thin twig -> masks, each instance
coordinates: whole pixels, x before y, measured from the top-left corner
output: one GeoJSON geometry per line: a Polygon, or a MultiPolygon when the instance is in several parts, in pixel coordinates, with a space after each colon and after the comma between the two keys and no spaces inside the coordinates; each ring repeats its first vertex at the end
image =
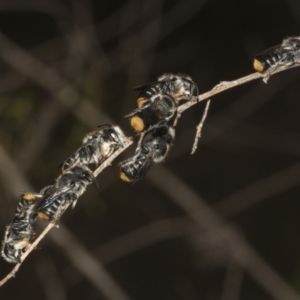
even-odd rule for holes
{"type": "MultiPolygon", "coordinates": [[[[261,73],[253,73],[251,74],[232,81],[223,81],[219,84],[214,87],[209,91],[198,96],[198,98],[196,97],[192,100],[182,105],[178,108],[178,113],[180,113],[199,102],[203,101],[214,96],[215,95],[232,88],[238,86],[256,79],[263,78],[265,78],[265,75],[261,73]]],[[[274,71],[271,75],[272,76],[277,73],[296,67],[299,67],[299,63],[295,65],[289,66],[283,66],[274,71]]]]}
{"type": "MultiPolygon", "coordinates": [[[[194,99],[179,107],[178,110],[179,114],[197,103],[213,96],[231,88],[259,78],[264,78],[264,75],[259,73],[254,73],[249,75],[230,82],[225,81],[220,83],[211,90],[194,98],[194,99]]],[[[26,258],[38,244],[55,225],[56,224],[50,223],[22,256],[22,262],[16,265],[13,269],[4,279],[0,281],[0,287],[5,283],[11,278],[15,276],[21,265],[26,258]]],[[[127,137],[125,140],[124,146],[117,151],[98,168],[94,172],[95,177],[105,168],[110,165],[113,160],[120,154],[128,148],[133,142],[133,138],[127,137]]],[[[285,67],[284,66],[276,70],[272,75],[279,72],[298,66],[299,65],[285,67]]],[[[1,39],[4,39],[4,36],[0,35],[1,39]]]]}
{"type": "Polygon", "coordinates": [[[201,120],[198,126],[197,127],[196,135],[195,138],[191,153],[192,154],[194,154],[197,149],[199,139],[201,136],[203,126],[206,119],[210,103],[210,100],[208,100],[206,104],[204,112],[201,120]]]}

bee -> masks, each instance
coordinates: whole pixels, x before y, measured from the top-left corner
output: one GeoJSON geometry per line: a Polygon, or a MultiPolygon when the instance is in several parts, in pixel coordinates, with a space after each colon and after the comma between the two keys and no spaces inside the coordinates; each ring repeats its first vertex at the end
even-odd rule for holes
{"type": "Polygon", "coordinates": [[[172,119],[176,113],[180,100],[191,100],[195,93],[198,97],[198,88],[195,82],[189,76],[181,74],[176,75],[170,73],[166,73],[159,77],[158,76],[158,81],[136,87],[135,90],[140,91],[137,101],[138,108],[124,117],[131,117],[130,122],[134,129],[139,132],[148,128],[164,118],[168,121],[172,119]]]}
{"type": "Polygon", "coordinates": [[[27,193],[22,193],[19,200],[14,217],[10,225],[6,229],[4,239],[2,246],[1,254],[4,259],[8,262],[13,263],[20,263],[22,254],[31,246],[30,242],[34,235],[32,228],[35,218],[34,208],[36,204],[36,198],[35,194],[27,193]]]}
{"type": "Polygon", "coordinates": [[[159,93],[171,95],[174,99],[178,102],[182,100],[191,100],[195,93],[198,97],[198,89],[197,85],[190,76],[183,74],[177,74],[177,75],[170,73],[166,73],[158,77],[158,81],[139,86],[133,89],[141,92],[137,101],[138,107],[147,106],[150,98],[154,95],[159,93]]]}
{"type": "Polygon", "coordinates": [[[94,176],[91,170],[84,166],[78,165],[71,168],[57,178],[55,184],[48,186],[41,190],[40,195],[41,200],[37,205],[36,209],[36,213],[39,218],[45,221],[52,221],[59,217],[64,210],[68,204],[72,203],[72,207],[74,207],[76,203],[78,198],[85,192],[87,185],[91,184],[94,179],[94,176]]]}
{"type": "Polygon", "coordinates": [[[161,88],[163,93],[165,93],[169,94],[174,97],[175,101],[187,100],[191,100],[193,96],[198,96],[198,87],[196,83],[194,82],[190,76],[183,74],[177,74],[177,75],[170,73],[166,73],[157,78],[159,79],[158,80],[161,84],[161,88]]]}
{"type": "Polygon", "coordinates": [[[172,119],[176,116],[178,106],[176,102],[172,96],[165,94],[159,94],[152,95],[149,101],[150,105],[146,108],[139,108],[135,110],[130,114],[125,117],[131,117],[130,122],[135,131],[140,132],[145,130],[162,120],[168,121],[172,119]]]}
{"type": "Polygon", "coordinates": [[[112,153],[120,147],[123,147],[123,141],[124,135],[119,127],[106,124],[98,127],[98,129],[87,134],[83,140],[82,146],[73,154],[65,160],[62,164],[62,171],[64,172],[74,165],[78,164],[85,165],[94,164],[98,165],[102,163],[105,159],[112,155],[112,153]]]}
{"type": "Polygon", "coordinates": [[[142,178],[147,172],[150,168],[158,163],[162,162],[166,157],[170,149],[173,144],[175,137],[175,129],[167,124],[166,122],[160,122],[151,128],[143,137],[141,142],[141,146],[136,149],[135,155],[131,158],[120,163],[120,178],[124,181],[134,183],[142,178]]]}
{"type": "Polygon", "coordinates": [[[262,73],[266,72],[270,74],[275,71],[278,67],[283,66],[290,66],[300,62],[300,37],[291,37],[283,40],[282,44],[268,49],[263,52],[255,57],[253,66],[256,71],[262,73]]]}

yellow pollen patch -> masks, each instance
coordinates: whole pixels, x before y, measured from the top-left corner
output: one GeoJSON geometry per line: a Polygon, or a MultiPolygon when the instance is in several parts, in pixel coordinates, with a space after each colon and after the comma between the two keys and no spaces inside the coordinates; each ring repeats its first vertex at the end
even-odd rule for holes
{"type": "Polygon", "coordinates": [[[48,218],[50,217],[45,214],[41,212],[38,212],[37,214],[40,219],[44,221],[49,221],[50,218],[48,218]]]}
{"type": "Polygon", "coordinates": [[[134,129],[135,130],[139,132],[144,130],[144,123],[142,119],[136,116],[135,116],[133,117],[132,117],[130,121],[131,125],[134,129]]]}
{"type": "Polygon", "coordinates": [[[257,72],[262,72],[264,71],[264,67],[263,67],[262,63],[255,59],[253,64],[254,68],[257,72]]]}
{"type": "Polygon", "coordinates": [[[142,97],[141,97],[137,99],[137,103],[138,107],[141,107],[146,101],[146,99],[142,97]]]}
{"type": "Polygon", "coordinates": [[[36,198],[34,194],[30,193],[27,193],[23,194],[23,199],[28,200],[26,201],[31,201],[36,200],[36,198]]]}
{"type": "Polygon", "coordinates": [[[124,172],[120,172],[120,177],[123,181],[128,182],[130,182],[130,180],[124,172]]]}

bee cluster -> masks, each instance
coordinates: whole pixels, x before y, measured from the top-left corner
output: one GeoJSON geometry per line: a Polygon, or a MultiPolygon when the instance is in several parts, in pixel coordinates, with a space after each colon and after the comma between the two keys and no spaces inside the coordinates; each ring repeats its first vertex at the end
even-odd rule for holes
{"type": "Polygon", "coordinates": [[[177,109],[182,100],[190,101],[194,96],[198,96],[198,89],[196,84],[189,76],[180,74],[176,75],[172,74],[164,74],[155,82],[149,83],[145,85],[136,87],[135,90],[140,92],[137,101],[138,108],[126,116],[130,119],[130,123],[135,131],[141,133],[140,141],[133,157],[124,161],[119,164],[120,170],[120,178],[125,181],[133,183],[141,179],[152,166],[163,161],[167,155],[175,139],[175,130],[172,124],[177,115],[177,109]]]}
{"type": "MultiPolygon", "coordinates": [[[[54,184],[44,188],[38,193],[28,193],[22,192],[12,221],[6,229],[1,252],[3,258],[7,261],[13,263],[19,263],[23,254],[29,248],[34,235],[33,224],[37,218],[51,222],[56,222],[69,205],[75,206],[78,199],[85,191],[88,185],[94,181],[94,175],[89,165],[94,164],[98,167],[103,163],[118,149],[124,146],[125,136],[119,127],[110,125],[102,125],[84,137],[82,146],[77,150],[62,163],[61,173],[56,179],[54,184]]],[[[139,86],[134,89],[140,92],[137,101],[137,108],[124,117],[129,118],[131,126],[140,137],[134,156],[120,163],[120,177],[123,181],[134,183],[142,178],[152,166],[164,161],[174,142],[175,136],[175,129],[173,125],[176,121],[179,106],[184,101],[188,101],[198,96],[198,88],[195,82],[188,75],[168,73],[158,77],[158,81],[139,86]]],[[[281,45],[270,48],[255,57],[253,67],[258,72],[263,73],[266,77],[273,73],[281,66],[292,66],[300,63],[300,37],[290,37],[282,41],[281,45]]]]}
{"type": "MultiPolygon", "coordinates": [[[[98,167],[103,163],[118,149],[124,146],[125,136],[119,127],[110,125],[102,125],[96,130],[86,135],[81,146],[61,164],[61,173],[56,179],[54,184],[44,188],[38,193],[21,193],[13,220],[6,229],[1,254],[6,261],[13,263],[20,263],[22,256],[30,246],[34,236],[33,225],[37,218],[45,221],[56,222],[69,205],[75,206],[78,199],[85,191],[88,185],[94,181],[94,175],[89,165],[94,164],[98,167]]],[[[164,74],[155,82],[134,88],[140,92],[137,102],[138,107],[131,114],[127,115],[134,130],[140,134],[140,140],[136,149],[134,156],[120,163],[120,178],[125,181],[133,183],[141,179],[151,167],[165,159],[174,141],[175,135],[175,130],[172,124],[177,115],[177,108],[182,100],[191,100],[193,96],[198,96],[197,86],[188,75],[164,74]]]]}
{"type": "Polygon", "coordinates": [[[6,229],[1,252],[3,258],[7,261],[13,263],[19,263],[24,252],[29,248],[34,235],[32,227],[36,219],[39,218],[45,221],[55,222],[70,204],[74,207],[78,199],[85,191],[88,185],[92,183],[94,179],[93,171],[88,167],[90,164],[101,165],[114,151],[123,146],[124,135],[118,126],[102,125],[96,130],[86,135],[83,141],[82,146],[63,162],[61,174],[56,179],[54,184],[44,188],[38,193],[21,193],[14,217],[11,223],[6,229]]]}

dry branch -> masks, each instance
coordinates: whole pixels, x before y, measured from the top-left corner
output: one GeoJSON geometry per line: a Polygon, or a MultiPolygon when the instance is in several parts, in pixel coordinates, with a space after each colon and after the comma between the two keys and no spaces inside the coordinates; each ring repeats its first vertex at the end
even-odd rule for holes
{"type": "Polygon", "coordinates": [[[196,135],[195,138],[191,153],[192,154],[194,154],[197,149],[198,142],[201,136],[203,126],[207,116],[210,103],[210,100],[208,100],[206,106],[201,120],[198,126],[197,127],[196,135]]]}
{"type": "MultiPolygon", "coordinates": [[[[217,85],[211,90],[196,97],[187,103],[182,105],[178,108],[178,112],[179,116],[186,110],[197,103],[209,98],[213,97],[213,96],[229,89],[243,84],[250,81],[261,78],[266,77],[260,73],[254,73],[247,76],[231,81],[224,81],[217,85]]],[[[0,281],[0,287],[4,284],[15,275],[26,258],[36,247],[39,243],[54,226],[57,226],[53,223],[50,223],[44,230],[37,239],[33,242],[31,246],[23,255],[21,259],[22,262],[16,265],[13,269],[4,279],[0,281]]],[[[110,165],[113,160],[130,146],[133,142],[133,138],[127,137],[125,140],[125,145],[117,151],[109,158],[98,168],[94,172],[95,177],[99,175],[106,167],[110,165]]],[[[272,75],[279,72],[295,67],[296,66],[282,66],[275,71],[272,75]]],[[[0,34],[0,40],[5,39],[0,34]]]]}

